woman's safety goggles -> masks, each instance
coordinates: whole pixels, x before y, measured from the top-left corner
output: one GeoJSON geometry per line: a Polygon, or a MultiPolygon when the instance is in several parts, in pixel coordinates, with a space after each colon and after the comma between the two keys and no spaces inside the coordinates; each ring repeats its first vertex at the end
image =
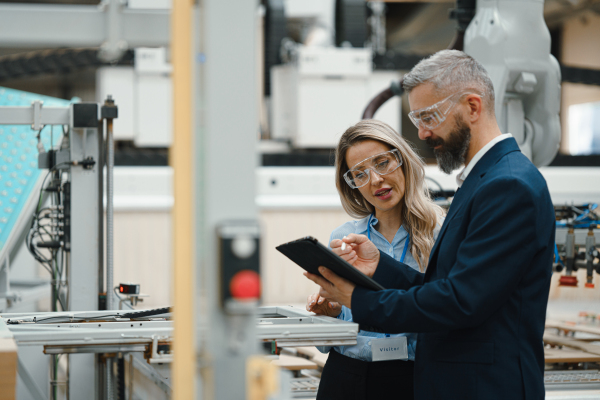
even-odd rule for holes
{"type": "Polygon", "coordinates": [[[462,96],[472,94],[471,92],[460,92],[449,96],[431,106],[417,110],[411,111],[408,115],[410,119],[417,128],[417,129],[422,128],[428,130],[434,129],[444,122],[452,108],[456,105],[462,96]]]}
{"type": "Polygon", "coordinates": [[[359,188],[369,183],[370,181],[371,172],[375,172],[379,175],[385,175],[394,171],[402,165],[402,159],[397,149],[393,149],[370,157],[358,163],[351,169],[344,174],[344,178],[348,185],[353,189],[359,188]]]}

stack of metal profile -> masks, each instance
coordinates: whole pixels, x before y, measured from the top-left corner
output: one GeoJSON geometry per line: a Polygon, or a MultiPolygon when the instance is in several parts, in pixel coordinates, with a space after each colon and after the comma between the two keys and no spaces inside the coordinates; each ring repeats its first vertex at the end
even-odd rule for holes
{"type": "Polygon", "coordinates": [[[317,393],[320,381],[320,379],[316,377],[312,376],[301,376],[303,377],[292,378],[291,383],[291,392],[293,398],[314,398],[317,393]]]}
{"type": "Polygon", "coordinates": [[[595,390],[600,390],[600,374],[598,370],[567,370],[563,371],[546,371],[544,375],[544,380],[546,391],[555,390],[576,390],[580,389],[595,390]]]}

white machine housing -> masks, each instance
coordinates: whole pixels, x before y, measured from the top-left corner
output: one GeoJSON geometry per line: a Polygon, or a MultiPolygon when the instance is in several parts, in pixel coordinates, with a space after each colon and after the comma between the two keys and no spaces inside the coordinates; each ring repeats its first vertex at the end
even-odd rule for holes
{"type": "MultiPolygon", "coordinates": [[[[293,61],[287,64],[275,66],[271,69],[272,83],[272,125],[271,138],[277,140],[290,140],[294,148],[334,148],[345,129],[360,121],[365,105],[377,94],[388,87],[392,81],[399,81],[401,74],[393,71],[372,71],[372,51],[366,48],[309,47],[299,45],[293,61]]],[[[401,99],[396,97],[386,103],[377,113],[377,118],[387,123],[400,133],[401,99]]]]}

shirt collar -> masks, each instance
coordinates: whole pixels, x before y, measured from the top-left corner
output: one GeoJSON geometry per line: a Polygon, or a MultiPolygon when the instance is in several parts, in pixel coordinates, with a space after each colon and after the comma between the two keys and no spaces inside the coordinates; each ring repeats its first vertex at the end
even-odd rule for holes
{"type": "Polygon", "coordinates": [[[467,166],[456,176],[456,180],[458,187],[461,187],[464,182],[469,174],[481,158],[495,145],[503,140],[513,137],[511,133],[503,134],[498,136],[489,142],[482,148],[479,150],[467,166]]]}
{"type": "MultiPolygon", "coordinates": [[[[368,216],[356,221],[356,233],[366,235],[367,233],[368,222],[371,215],[368,216]]],[[[395,236],[393,245],[394,244],[403,240],[408,234],[408,233],[402,224],[399,229],[395,236]],[[398,236],[398,232],[402,233],[398,236]]],[[[375,226],[378,222],[378,219],[373,215],[371,222],[371,232],[376,231],[375,226]]]]}
{"type": "MultiPolygon", "coordinates": [[[[370,215],[361,219],[356,222],[357,233],[362,234],[366,234],[368,225],[368,220],[369,222],[370,215]]],[[[371,220],[371,226],[374,227],[377,223],[378,222],[377,218],[373,215],[373,217],[371,220]]]]}

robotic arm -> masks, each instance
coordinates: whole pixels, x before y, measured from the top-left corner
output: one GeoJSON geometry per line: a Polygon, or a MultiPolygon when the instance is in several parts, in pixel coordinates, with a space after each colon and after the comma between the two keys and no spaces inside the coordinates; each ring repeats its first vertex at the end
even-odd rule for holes
{"type": "MultiPolygon", "coordinates": [[[[512,133],[524,154],[538,167],[548,165],[557,154],[561,135],[561,129],[559,117],[561,86],[560,68],[558,62],[550,53],[550,34],[543,17],[544,0],[457,0],[457,6],[450,16],[459,22],[457,35],[449,48],[463,50],[476,59],[486,68],[493,82],[496,96],[496,116],[502,132],[512,133]],[[477,12],[472,18],[474,6],[477,12]]],[[[391,97],[402,94],[401,85],[395,82],[390,87],[374,98],[365,110],[363,118],[372,118],[378,108],[391,97]]]]}
{"type": "Polygon", "coordinates": [[[548,165],[555,157],[560,143],[561,129],[559,117],[561,86],[560,68],[558,62],[550,53],[550,34],[543,17],[543,0],[478,0],[476,14],[465,32],[464,51],[479,61],[486,68],[493,82],[496,95],[496,116],[502,131],[513,134],[523,152],[538,167],[548,165]]]}

